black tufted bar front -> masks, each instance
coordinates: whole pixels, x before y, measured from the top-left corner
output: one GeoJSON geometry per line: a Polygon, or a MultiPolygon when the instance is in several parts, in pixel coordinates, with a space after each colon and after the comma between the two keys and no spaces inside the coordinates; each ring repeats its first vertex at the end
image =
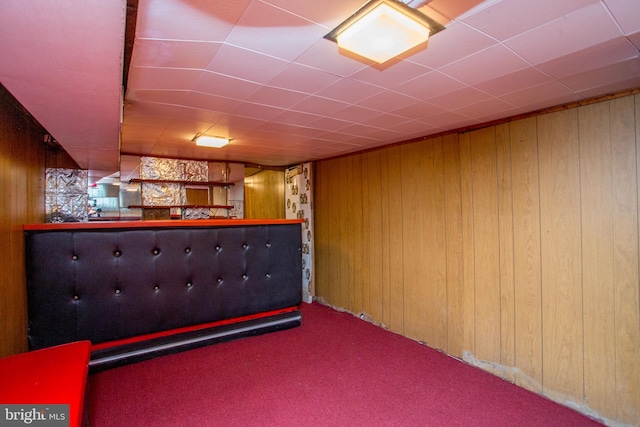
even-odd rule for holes
{"type": "Polygon", "coordinates": [[[298,308],[301,303],[301,238],[300,221],[158,221],[99,224],[53,224],[25,226],[25,241],[29,334],[29,348],[33,350],[80,340],[90,340],[93,346],[91,367],[97,370],[233,338],[298,326],[302,320],[298,308]]]}

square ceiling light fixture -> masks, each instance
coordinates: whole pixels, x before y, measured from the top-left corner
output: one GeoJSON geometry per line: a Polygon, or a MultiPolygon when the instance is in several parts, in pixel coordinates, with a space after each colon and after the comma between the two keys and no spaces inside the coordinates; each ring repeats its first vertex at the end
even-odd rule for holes
{"type": "Polygon", "coordinates": [[[337,43],[340,48],[369,59],[381,64],[421,44],[427,43],[428,37],[446,28],[433,19],[397,0],[371,0],[324,37],[337,43]]]}
{"type": "Polygon", "coordinates": [[[230,140],[228,138],[211,136],[199,134],[194,137],[193,141],[199,146],[207,147],[220,148],[228,144],[230,140]]]}

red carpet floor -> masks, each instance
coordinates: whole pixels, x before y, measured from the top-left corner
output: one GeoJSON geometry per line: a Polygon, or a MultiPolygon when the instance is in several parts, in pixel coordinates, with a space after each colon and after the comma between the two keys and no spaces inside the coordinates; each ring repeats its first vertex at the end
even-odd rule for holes
{"type": "Polygon", "coordinates": [[[519,426],[596,426],[600,424],[578,413],[417,343],[360,320],[351,315],[315,303],[302,306],[302,327],[215,345],[117,368],[91,376],[89,392],[92,427],[183,426],[519,426]]]}

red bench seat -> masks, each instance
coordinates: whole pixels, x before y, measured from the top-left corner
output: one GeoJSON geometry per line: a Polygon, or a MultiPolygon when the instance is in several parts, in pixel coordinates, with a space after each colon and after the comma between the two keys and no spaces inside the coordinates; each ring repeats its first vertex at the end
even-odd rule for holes
{"type": "Polygon", "coordinates": [[[70,412],[70,426],[81,426],[83,419],[83,411],[91,346],[90,341],[80,341],[28,352],[0,359],[0,404],[22,404],[26,405],[55,404],[68,404],[70,412]]]}

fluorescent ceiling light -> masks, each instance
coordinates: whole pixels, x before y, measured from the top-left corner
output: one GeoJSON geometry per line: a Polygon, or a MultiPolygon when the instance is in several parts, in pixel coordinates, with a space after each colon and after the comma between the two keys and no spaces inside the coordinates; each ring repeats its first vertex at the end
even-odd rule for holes
{"type": "Polygon", "coordinates": [[[337,43],[339,47],[381,64],[421,44],[426,43],[430,36],[444,29],[442,25],[420,12],[397,0],[371,0],[327,35],[324,37],[337,43]]]}
{"type": "Polygon", "coordinates": [[[229,143],[229,139],[227,138],[211,136],[203,135],[197,135],[194,139],[195,143],[199,146],[219,148],[223,147],[229,143]]]}

